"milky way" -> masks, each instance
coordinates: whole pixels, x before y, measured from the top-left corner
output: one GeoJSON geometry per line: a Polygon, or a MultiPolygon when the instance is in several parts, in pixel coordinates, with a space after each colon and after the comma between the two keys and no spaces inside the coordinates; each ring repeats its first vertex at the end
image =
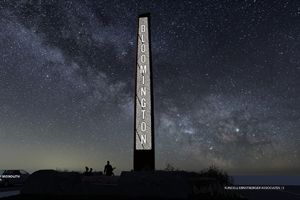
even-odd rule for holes
{"type": "Polygon", "coordinates": [[[179,169],[198,171],[213,164],[233,174],[299,174],[300,164],[300,12],[300,1],[261,1],[257,0],[233,1],[85,1],[3,1],[0,4],[0,168],[20,168],[31,171],[43,168],[81,170],[87,165],[101,171],[107,159],[120,171],[132,169],[133,145],[133,100],[137,15],[147,12],[151,13],[152,52],[154,87],[156,161],[158,169],[162,169],[169,163],[179,169]]]}

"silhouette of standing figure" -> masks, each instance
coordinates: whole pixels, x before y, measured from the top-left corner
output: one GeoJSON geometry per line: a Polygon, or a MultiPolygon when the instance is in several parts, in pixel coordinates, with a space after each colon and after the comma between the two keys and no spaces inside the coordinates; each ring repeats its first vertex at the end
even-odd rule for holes
{"type": "Polygon", "coordinates": [[[92,175],[93,173],[93,168],[90,168],[89,175],[92,175]]]}
{"type": "Polygon", "coordinates": [[[86,171],[85,170],[84,175],[86,175],[86,177],[89,173],[89,169],[86,165],[85,169],[86,171]]]}
{"type": "Polygon", "coordinates": [[[104,170],[104,174],[107,176],[111,176],[114,175],[113,172],[114,169],[116,169],[111,166],[109,161],[107,161],[107,165],[106,163],[104,170]]]}

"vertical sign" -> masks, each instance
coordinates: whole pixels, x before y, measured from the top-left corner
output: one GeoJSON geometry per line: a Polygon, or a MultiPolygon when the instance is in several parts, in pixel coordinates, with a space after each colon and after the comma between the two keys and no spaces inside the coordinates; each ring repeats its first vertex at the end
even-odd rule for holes
{"type": "Polygon", "coordinates": [[[151,77],[150,60],[149,26],[148,16],[140,16],[138,20],[138,29],[137,52],[136,86],[135,103],[135,149],[138,150],[152,150],[152,121],[151,114],[152,116],[151,99],[151,77]]]}

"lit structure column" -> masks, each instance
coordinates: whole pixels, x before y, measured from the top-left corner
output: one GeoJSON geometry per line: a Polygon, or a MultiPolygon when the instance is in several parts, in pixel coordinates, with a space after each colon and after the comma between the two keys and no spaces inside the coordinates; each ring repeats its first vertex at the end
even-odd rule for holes
{"type": "Polygon", "coordinates": [[[147,170],[155,170],[154,144],[154,120],[153,113],[152,70],[151,64],[150,21],[150,14],[143,14],[138,17],[137,45],[136,71],[135,94],[134,129],[134,171],[147,170]]]}

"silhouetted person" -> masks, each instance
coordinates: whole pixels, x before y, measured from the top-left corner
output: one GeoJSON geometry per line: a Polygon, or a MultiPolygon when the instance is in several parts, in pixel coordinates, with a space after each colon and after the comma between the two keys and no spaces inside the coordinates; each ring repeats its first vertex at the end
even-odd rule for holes
{"type": "Polygon", "coordinates": [[[107,161],[107,165],[106,163],[104,170],[104,174],[107,176],[111,176],[114,175],[113,172],[114,169],[116,169],[111,166],[109,161],[107,161]]]}
{"type": "Polygon", "coordinates": [[[85,170],[84,175],[87,175],[85,176],[89,175],[89,169],[86,165],[85,169],[86,171],[85,170]]]}
{"type": "Polygon", "coordinates": [[[93,171],[92,173],[93,169],[94,168],[90,168],[89,173],[89,175],[92,175],[93,171]]]}

